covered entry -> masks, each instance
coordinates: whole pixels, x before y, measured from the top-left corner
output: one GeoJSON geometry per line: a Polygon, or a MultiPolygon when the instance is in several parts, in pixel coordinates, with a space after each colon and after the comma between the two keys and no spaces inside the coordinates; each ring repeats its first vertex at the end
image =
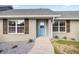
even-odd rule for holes
{"type": "Polygon", "coordinates": [[[53,36],[53,33],[52,28],[53,18],[43,18],[39,19],[36,19],[36,31],[37,29],[36,34],[37,37],[42,36],[46,36],[50,38],[50,40],[53,36]]]}

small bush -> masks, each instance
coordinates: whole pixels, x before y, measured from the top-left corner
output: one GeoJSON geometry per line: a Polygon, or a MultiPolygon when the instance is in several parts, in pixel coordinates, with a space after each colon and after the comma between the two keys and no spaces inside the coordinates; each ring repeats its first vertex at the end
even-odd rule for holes
{"type": "Polygon", "coordinates": [[[71,40],[75,40],[75,38],[71,38],[71,40]]]}
{"type": "Polygon", "coordinates": [[[15,45],[11,48],[13,49],[18,47],[19,46],[15,45]]]}
{"type": "Polygon", "coordinates": [[[0,53],[4,52],[2,51],[4,50],[0,50],[0,53]]]}
{"type": "Polygon", "coordinates": [[[33,39],[29,39],[28,43],[34,42],[33,41],[33,39]]]}
{"type": "Polygon", "coordinates": [[[63,39],[67,39],[67,37],[63,37],[63,39]]]}
{"type": "Polygon", "coordinates": [[[55,39],[59,39],[59,37],[58,36],[54,36],[55,39]]]}

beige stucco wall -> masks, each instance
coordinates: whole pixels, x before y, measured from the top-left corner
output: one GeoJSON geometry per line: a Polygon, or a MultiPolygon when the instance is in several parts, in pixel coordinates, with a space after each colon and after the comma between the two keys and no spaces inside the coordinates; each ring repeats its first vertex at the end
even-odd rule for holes
{"type": "Polygon", "coordinates": [[[36,20],[34,18],[30,18],[29,23],[29,34],[3,34],[3,20],[0,19],[0,41],[24,41],[24,40],[28,41],[30,39],[35,39],[36,37],[36,20]]]}
{"type": "Polygon", "coordinates": [[[53,36],[57,36],[56,35],[60,37],[61,38],[65,36],[65,37],[70,38],[74,38],[78,40],[79,40],[79,26],[78,28],[79,24],[79,21],[70,21],[70,33],[65,32],[61,33],[63,32],[60,32],[56,33],[58,32],[53,32],[53,36]]]}
{"type": "MultiPolygon", "coordinates": [[[[0,41],[20,41],[23,40],[21,41],[25,40],[28,41],[28,39],[36,39],[36,22],[35,18],[30,18],[29,23],[29,34],[3,34],[3,21],[4,20],[0,19],[0,41]]],[[[50,19],[49,21],[48,19],[48,21],[47,25],[48,23],[47,27],[48,25],[47,32],[47,37],[48,35],[51,39],[51,33],[52,35],[52,36],[56,36],[56,35],[60,37],[61,38],[65,36],[68,38],[74,38],[78,40],[79,40],[79,30],[78,25],[79,27],[79,21],[70,21],[70,33],[65,32],[61,33],[63,32],[51,32],[51,30],[52,30],[50,25],[52,24],[50,19]]]]}

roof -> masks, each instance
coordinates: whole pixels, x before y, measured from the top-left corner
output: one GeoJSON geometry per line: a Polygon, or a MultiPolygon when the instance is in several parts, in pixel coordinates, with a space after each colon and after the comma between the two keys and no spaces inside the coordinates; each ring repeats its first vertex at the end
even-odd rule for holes
{"type": "Polygon", "coordinates": [[[79,11],[53,11],[49,9],[45,9],[39,8],[41,9],[15,9],[6,11],[0,12],[0,17],[52,17],[56,17],[56,19],[79,19],[79,11]],[[20,16],[18,16],[18,15],[19,15],[20,16]],[[24,16],[22,16],[22,15],[23,15],[24,16]]]}
{"type": "Polygon", "coordinates": [[[49,9],[43,9],[39,8],[41,9],[15,9],[2,12],[0,12],[0,18],[7,17],[55,17],[58,16],[56,17],[61,16],[59,15],[55,12],[49,9]]]}
{"type": "Polygon", "coordinates": [[[5,15],[58,15],[58,14],[49,9],[12,9],[14,10],[5,11],[0,13],[0,16],[5,15]]]}
{"type": "Polygon", "coordinates": [[[61,16],[56,19],[65,19],[63,18],[68,19],[79,19],[79,11],[54,11],[57,13],[61,15],[61,16]]]}

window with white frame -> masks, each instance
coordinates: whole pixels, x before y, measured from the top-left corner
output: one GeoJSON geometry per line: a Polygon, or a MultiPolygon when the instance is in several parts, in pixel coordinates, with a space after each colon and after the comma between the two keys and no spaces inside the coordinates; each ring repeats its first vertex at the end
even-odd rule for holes
{"type": "Polygon", "coordinates": [[[56,32],[65,32],[66,30],[65,31],[66,27],[66,21],[55,21],[53,25],[53,31],[56,32]]]}
{"type": "Polygon", "coordinates": [[[8,33],[24,33],[24,20],[8,20],[8,33]]]}

